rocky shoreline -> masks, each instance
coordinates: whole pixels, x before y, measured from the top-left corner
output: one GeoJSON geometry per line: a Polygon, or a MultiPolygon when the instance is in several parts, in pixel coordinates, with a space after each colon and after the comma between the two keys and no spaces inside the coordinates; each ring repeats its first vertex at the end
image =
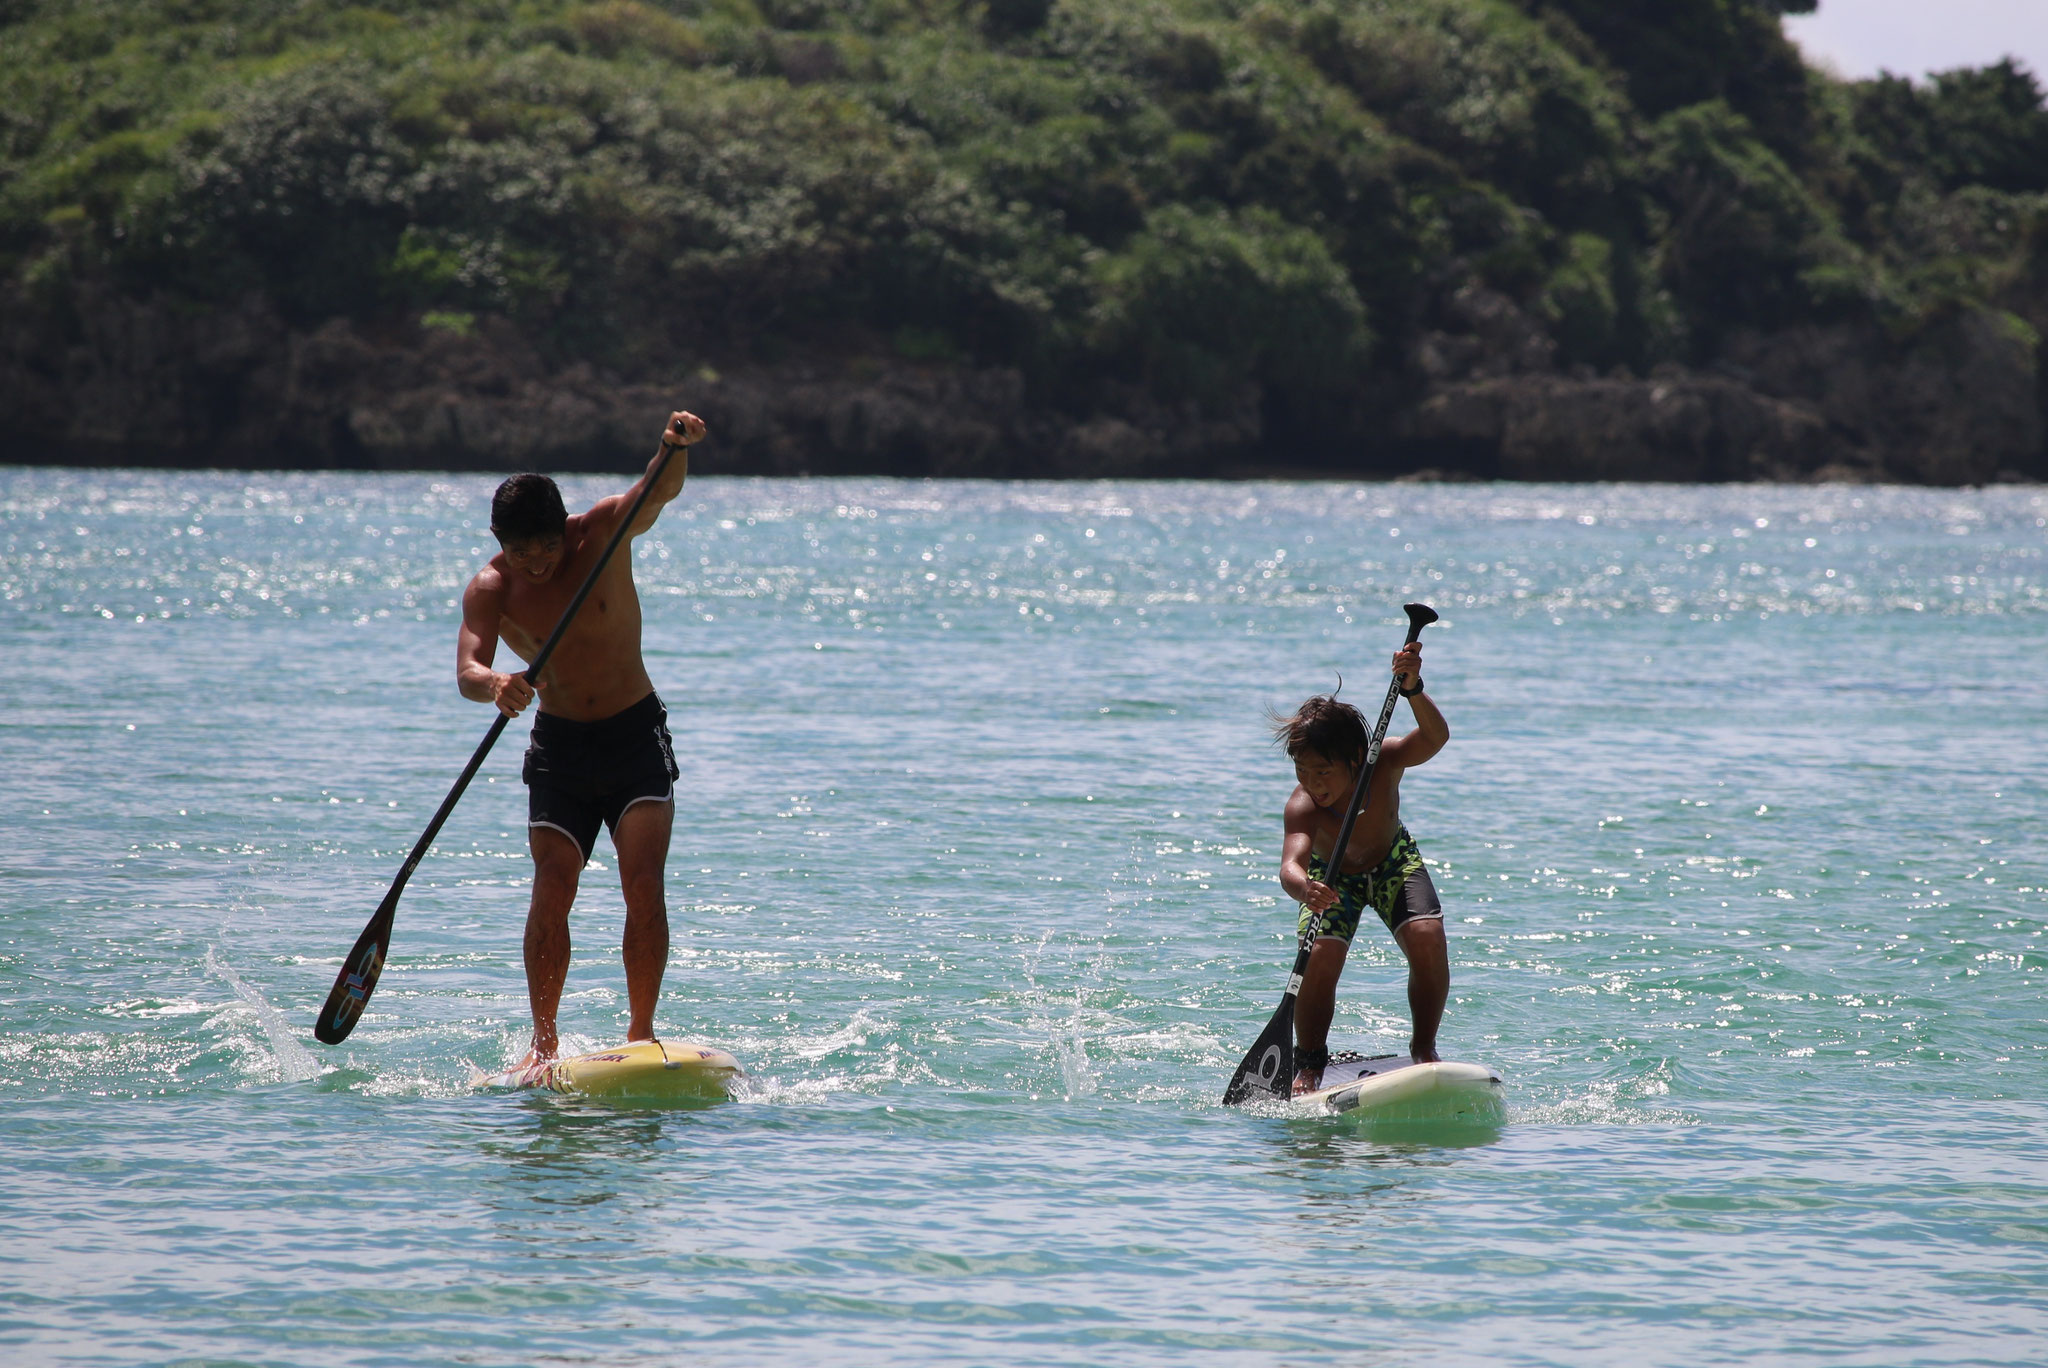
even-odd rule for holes
{"type": "Polygon", "coordinates": [[[1951,486],[2048,479],[2036,338],[2012,316],[1987,309],[1954,313],[1900,341],[1869,328],[1812,326],[1731,339],[1711,369],[1662,366],[1648,375],[1559,368],[1547,335],[1506,298],[1469,285],[1446,301],[1438,329],[1421,334],[1394,399],[1361,404],[1320,457],[1305,462],[1268,437],[1255,388],[1208,413],[1114,393],[1090,414],[1059,413],[1033,401],[1017,370],[919,363],[864,353],[737,367],[680,359],[675,377],[621,376],[584,363],[551,367],[514,326],[485,318],[463,332],[408,326],[380,335],[344,318],[295,330],[259,297],[208,311],[94,289],[71,301],[62,327],[15,306],[0,325],[0,463],[270,469],[617,470],[676,404],[701,412],[718,436],[696,458],[701,472],[1027,478],[1299,476],[1587,481],[1894,481],[1951,486]]]}

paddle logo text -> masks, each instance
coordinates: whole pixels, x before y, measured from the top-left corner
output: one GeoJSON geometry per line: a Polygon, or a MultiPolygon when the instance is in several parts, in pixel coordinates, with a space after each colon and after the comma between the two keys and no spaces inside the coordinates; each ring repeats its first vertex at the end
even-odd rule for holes
{"type": "Polygon", "coordinates": [[[360,1015],[381,970],[383,958],[380,948],[373,945],[358,969],[346,976],[345,983],[346,1000],[338,1006],[337,1017],[340,1022],[350,1022],[360,1015]]]}
{"type": "Polygon", "coordinates": [[[1278,1077],[1281,1066],[1282,1047],[1276,1043],[1269,1046],[1260,1058],[1256,1073],[1267,1091],[1276,1095],[1281,1092],[1278,1077]]]}

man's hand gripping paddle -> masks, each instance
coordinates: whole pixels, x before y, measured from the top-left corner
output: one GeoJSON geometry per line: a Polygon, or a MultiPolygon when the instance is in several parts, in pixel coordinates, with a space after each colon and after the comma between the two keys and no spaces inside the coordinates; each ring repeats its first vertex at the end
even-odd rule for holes
{"type": "MultiPolygon", "coordinates": [[[[393,880],[383,900],[350,951],[319,1014],[313,1033],[324,1044],[341,1044],[353,1030],[385,966],[396,908],[404,887],[511,718],[500,712],[393,880]]],[[[669,444],[665,437],[656,463],[598,559],[523,676],[529,685],[536,685],[544,667],[621,542],[625,540],[649,494],[661,478],[671,457],[684,443],[669,444]]]]}
{"type": "MultiPolygon", "coordinates": [[[[1294,1016],[1297,996],[1313,949],[1313,937],[1303,936],[1280,1005],[1231,1078],[1223,1098],[1224,1106],[1234,1106],[1256,1098],[1287,1100],[1294,1075],[1293,1054],[1294,1016]]],[[[1390,684],[1328,861],[1333,876],[1341,867],[1342,857],[1364,803],[1399,692],[1398,675],[1390,684]]],[[[1438,620],[1438,614],[1426,605],[1413,603],[1404,605],[1410,624],[1403,644],[1418,641],[1423,627],[1438,620]]]]}

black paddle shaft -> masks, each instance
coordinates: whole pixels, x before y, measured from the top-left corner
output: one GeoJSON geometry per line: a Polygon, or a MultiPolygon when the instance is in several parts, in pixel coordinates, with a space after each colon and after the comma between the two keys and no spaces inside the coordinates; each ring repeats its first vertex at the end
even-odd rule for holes
{"type": "MultiPolygon", "coordinates": [[[[1313,949],[1313,937],[1306,935],[1299,938],[1296,957],[1279,1008],[1232,1076],[1223,1099],[1225,1105],[1237,1105],[1260,1093],[1277,1098],[1286,1098],[1293,1074],[1293,1020],[1297,996],[1313,949]]],[[[1335,879],[1356,823],[1369,794],[1369,786],[1399,694],[1398,674],[1390,683],[1327,863],[1328,878],[1335,879]]],[[[1438,620],[1438,614],[1425,604],[1404,604],[1409,623],[1404,645],[1418,641],[1423,628],[1438,620]]]]}
{"type": "MultiPolygon", "coordinates": [[[[325,1044],[341,1044],[353,1030],[385,966],[396,908],[403,889],[511,718],[501,710],[396,875],[382,902],[345,959],[315,1024],[315,1038],[325,1044]]],[[[522,675],[529,685],[535,685],[548,661],[660,479],[675,451],[688,444],[667,442],[666,438],[653,468],[584,582],[566,607],[553,630],[522,675]]]]}

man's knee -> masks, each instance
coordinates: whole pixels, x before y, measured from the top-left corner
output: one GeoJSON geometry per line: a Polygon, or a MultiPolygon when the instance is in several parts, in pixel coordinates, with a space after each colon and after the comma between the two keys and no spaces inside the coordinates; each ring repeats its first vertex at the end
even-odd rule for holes
{"type": "Polygon", "coordinates": [[[665,905],[665,861],[659,857],[640,852],[630,859],[622,851],[620,874],[621,889],[629,911],[661,910],[665,905]]]}
{"type": "Polygon", "coordinates": [[[572,837],[548,827],[533,827],[531,831],[530,844],[535,866],[535,892],[537,897],[560,897],[565,894],[573,898],[584,862],[582,850],[572,837]]]}
{"type": "Polygon", "coordinates": [[[624,888],[625,918],[627,929],[655,928],[666,929],[667,923],[665,899],[659,882],[655,881],[652,885],[628,885],[624,888]]]}
{"type": "Polygon", "coordinates": [[[618,853],[621,887],[628,906],[658,904],[662,897],[672,815],[672,803],[645,802],[629,807],[616,824],[613,834],[618,853]]]}

